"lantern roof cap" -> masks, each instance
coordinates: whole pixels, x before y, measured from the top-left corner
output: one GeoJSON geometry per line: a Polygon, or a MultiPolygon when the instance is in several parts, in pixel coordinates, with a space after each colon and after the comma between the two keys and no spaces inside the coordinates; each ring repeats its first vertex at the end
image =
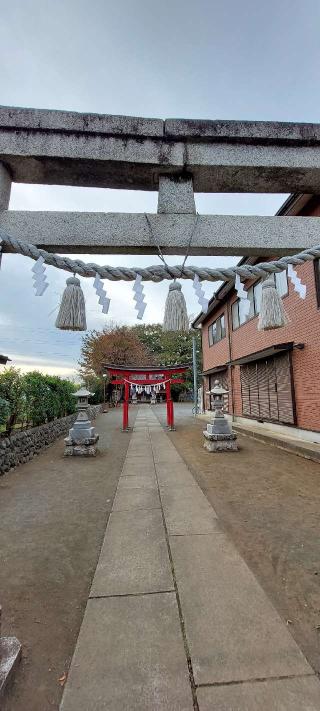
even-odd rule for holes
{"type": "Polygon", "coordinates": [[[215,382],[214,386],[211,391],[212,394],[217,394],[215,395],[223,394],[227,394],[228,392],[228,390],[222,387],[222,386],[219,381],[220,380],[215,380],[215,382]]]}
{"type": "Polygon", "coordinates": [[[72,394],[75,397],[88,397],[93,395],[95,393],[92,393],[85,388],[83,387],[76,392],[72,394]]]}

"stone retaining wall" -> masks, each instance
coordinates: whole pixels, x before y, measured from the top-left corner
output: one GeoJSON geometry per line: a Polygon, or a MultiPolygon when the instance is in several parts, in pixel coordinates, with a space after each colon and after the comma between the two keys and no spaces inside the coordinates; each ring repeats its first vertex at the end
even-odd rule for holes
{"type": "MultiPolygon", "coordinates": [[[[54,420],[40,426],[21,431],[14,432],[11,436],[0,438],[0,476],[19,465],[26,462],[31,459],[37,454],[61,436],[67,434],[75,419],[76,413],[66,417],[54,420]]],[[[94,419],[101,410],[101,405],[93,405],[89,407],[90,418],[94,419]]]]}

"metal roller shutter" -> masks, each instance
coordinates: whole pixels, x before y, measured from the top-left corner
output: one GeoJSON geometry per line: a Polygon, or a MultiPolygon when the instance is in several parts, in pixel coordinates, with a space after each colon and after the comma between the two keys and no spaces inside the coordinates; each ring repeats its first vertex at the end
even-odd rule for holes
{"type": "Polygon", "coordinates": [[[271,358],[263,359],[241,366],[241,377],[242,411],[244,415],[257,419],[267,420],[291,424],[295,423],[293,392],[290,356],[287,351],[271,358]]]}
{"type": "Polygon", "coordinates": [[[277,393],[279,417],[279,421],[291,424],[294,422],[294,416],[292,392],[292,385],[290,361],[289,353],[286,353],[274,359],[275,363],[277,387],[277,393]]]}

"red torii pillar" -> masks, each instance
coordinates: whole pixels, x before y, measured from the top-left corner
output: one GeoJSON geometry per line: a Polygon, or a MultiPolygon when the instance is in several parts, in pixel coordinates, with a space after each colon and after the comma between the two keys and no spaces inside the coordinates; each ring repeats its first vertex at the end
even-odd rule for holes
{"type": "Polygon", "coordinates": [[[123,412],[123,431],[124,431],[128,430],[129,426],[129,384],[127,380],[125,380],[124,387],[124,391],[123,412]]]}
{"type": "Polygon", "coordinates": [[[173,402],[171,396],[171,379],[167,380],[165,385],[166,391],[166,395],[167,417],[167,425],[170,430],[174,430],[174,409],[173,402]]]}
{"type": "Polygon", "coordinates": [[[180,384],[184,382],[183,375],[188,369],[189,365],[163,367],[143,367],[131,368],[109,365],[104,366],[114,380],[110,381],[115,385],[120,385],[124,386],[123,414],[122,430],[126,432],[129,428],[129,407],[130,385],[148,385],[152,386],[161,384],[165,384],[167,417],[167,425],[170,430],[174,430],[174,413],[173,402],[171,396],[171,383],[174,382],[180,384]],[[172,378],[173,375],[178,375],[179,377],[172,378]]]}

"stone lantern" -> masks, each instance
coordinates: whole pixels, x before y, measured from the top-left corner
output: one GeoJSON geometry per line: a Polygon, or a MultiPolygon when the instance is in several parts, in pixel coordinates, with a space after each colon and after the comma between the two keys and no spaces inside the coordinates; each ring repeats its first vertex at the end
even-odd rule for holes
{"type": "Polygon", "coordinates": [[[95,433],[95,429],[92,425],[89,416],[88,409],[89,405],[88,398],[94,394],[84,388],[80,388],[73,396],[77,398],[77,406],[78,414],[73,426],[69,431],[69,436],[65,438],[65,456],[96,456],[96,444],[99,438],[99,435],[95,433]]]}
{"type": "Polygon", "coordinates": [[[214,415],[211,423],[207,423],[207,429],[203,432],[205,439],[204,446],[209,452],[228,451],[238,451],[237,441],[236,443],[237,438],[236,434],[232,432],[228,421],[225,417],[223,411],[224,404],[223,400],[223,396],[229,392],[221,386],[220,382],[216,379],[213,389],[206,394],[213,396],[213,401],[214,415]]]}

